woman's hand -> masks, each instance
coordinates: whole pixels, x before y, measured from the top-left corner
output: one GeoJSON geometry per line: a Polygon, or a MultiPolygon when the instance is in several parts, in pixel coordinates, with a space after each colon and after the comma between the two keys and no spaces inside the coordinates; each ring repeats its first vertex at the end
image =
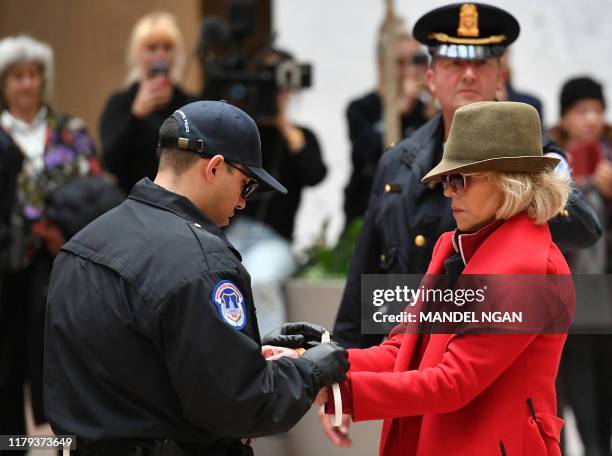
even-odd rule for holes
{"type": "Polygon", "coordinates": [[[269,345],[264,345],[261,349],[262,356],[268,361],[272,361],[284,357],[299,358],[299,353],[297,350],[285,347],[281,347],[269,345]]]}
{"type": "Polygon", "coordinates": [[[333,427],[328,416],[325,412],[325,407],[323,404],[319,410],[319,415],[323,428],[325,434],[334,445],[340,448],[348,448],[352,445],[352,441],[349,436],[350,415],[343,415],[341,427],[333,427]]]}
{"type": "Polygon", "coordinates": [[[601,160],[596,169],[592,177],[592,181],[594,185],[598,188],[602,195],[607,199],[612,199],[612,162],[605,160],[601,160]]]}
{"type": "Polygon", "coordinates": [[[315,398],[313,402],[313,405],[320,406],[322,406],[326,404],[328,400],[329,394],[329,387],[325,387],[320,389],[315,398]]]}
{"type": "Polygon", "coordinates": [[[160,109],[168,105],[172,99],[173,89],[170,79],[167,76],[161,75],[140,82],[140,86],[132,105],[132,111],[133,115],[139,118],[143,118],[160,109]]]}

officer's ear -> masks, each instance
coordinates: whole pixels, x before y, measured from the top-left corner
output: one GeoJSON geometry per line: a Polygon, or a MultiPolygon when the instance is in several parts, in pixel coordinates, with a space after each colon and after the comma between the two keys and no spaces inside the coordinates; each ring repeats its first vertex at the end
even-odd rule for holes
{"type": "Polygon", "coordinates": [[[218,174],[222,164],[224,163],[224,157],[221,155],[216,155],[206,161],[208,162],[203,165],[202,171],[204,179],[208,182],[212,182],[218,174]]]}
{"type": "Polygon", "coordinates": [[[434,72],[433,68],[434,62],[432,62],[431,66],[427,69],[426,74],[426,82],[431,93],[434,95],[436,94],[435,90],[436,86],[434,82],[434,72]]]}

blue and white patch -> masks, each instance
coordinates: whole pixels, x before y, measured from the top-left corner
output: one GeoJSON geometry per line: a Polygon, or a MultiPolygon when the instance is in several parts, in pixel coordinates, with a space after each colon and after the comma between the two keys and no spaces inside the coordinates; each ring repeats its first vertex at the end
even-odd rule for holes
{"type": "Polygon", "coordinates": [[[217,306],[220,316],[227,324],[236,329],[240,330],[245,326],[247,319],[246,308],[243,296],[236,284],[228,280],[224,280],[217,283],[214,288],[212,294],[213,301],[217,306]]]}

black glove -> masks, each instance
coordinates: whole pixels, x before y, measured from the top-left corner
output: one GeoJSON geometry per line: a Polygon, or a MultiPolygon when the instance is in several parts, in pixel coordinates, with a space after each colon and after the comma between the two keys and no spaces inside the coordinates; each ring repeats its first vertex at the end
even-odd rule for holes
{"type": "Polygon", "coordinates": [[[346,378],[346,372],[350,367],[347,350],[332,342],[322,343],[315,347],[305,351],[300,359],[305,359],[311,362],[313,366],[313,371],[320,388],[329,386],[335,383],[342,383],[346,378]]]}
{"type": "Polygon", "coordinates": [[[319,325],[307,322],[296,322],[292,323],[287,323],[265,335],[262,339],[262,345],[269,345],[292,348],[310,348],[320,344],[323,333],[327,331],[325,328],[319,325]]]}

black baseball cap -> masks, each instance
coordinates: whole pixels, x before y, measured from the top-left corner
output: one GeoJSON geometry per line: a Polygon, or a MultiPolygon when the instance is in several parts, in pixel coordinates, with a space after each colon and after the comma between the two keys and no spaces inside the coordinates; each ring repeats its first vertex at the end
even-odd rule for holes
{"type": "Polygon", "coordinates": [[[175,147],[193,152],[206,158],[221,154],[228,162],[242,164],[264,187],[286,194],[288,190],[262,168],[262,158],[261,143],[258,129],[253,119],[243,111],[225,101],[198,101],[183,106],[174,112],[170,117],[176,120],[180,134],[176,137],[160,137],[158,146],[163,147],[175,147]]]}
{"type": "Polygon", "coordinates": [[[509,45],[516,40],[520,32],[520,25],[514,16],[503,9],[481,3],[456,3],[437,8],[423,15],[414,25],[413,34],[414,38],[428,47],[431,56],[453,59],[466,60],[483,60],[501,56],[509,45]]]}

